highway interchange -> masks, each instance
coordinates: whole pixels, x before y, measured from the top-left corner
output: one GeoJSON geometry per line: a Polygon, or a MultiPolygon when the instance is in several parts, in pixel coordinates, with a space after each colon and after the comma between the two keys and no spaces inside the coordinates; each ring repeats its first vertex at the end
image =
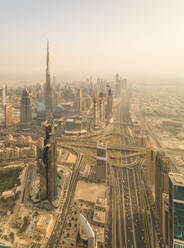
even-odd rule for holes
{"type": "MultiPolygon", "coordinates": [[[[117,150],[121,151],[123,163],[119,164],[119,166],[115,165],[113,159],[109,158],[110,172],[111,170],[110,177],[111,186],[110,193],[112,196],[111,207],[112,215],[112,220],[107,221],[112,224],[111,236],[112,235],[111,247],[109,243],[104,247],[123,248],[142,248],[147,247],[154,248],[160,246],[156,246],[156,237],[152,219],[149,213],[149,204],[141,173],[141,167],[144,161],[140,154],[145,150],[141,147],[136,146],[134,138],[134,134],[133,125],[128,125],[131,121],[129,114],[129,97],[128,93],[122,97],[119,108],[119,113],[116,117],[120,124],[119,129],[121,137],[121,145],[111,145],[108,154],[112,150],[117,150]],[[121,123],[128,123],[125,125],[121,125],[121,123]],[[127,166],[122,166],[123,164],[127,166]]],[[[47,245],[48,248],[55,247],[62,247],[62,242],[61,237],[74,194],[78,176],[80,169],[82,156],[79,156],[77,165],[73,172],[69,187],[67,198],[62,212],[58,217],[52,234],[47,245]]],[[[77,141],[74,146],[94,149],[97,147],[91,142],[77,141]]],[[[61,143],[59,139],[57,143],[61,143]]],[[[71,145],[70,139],[68,142],[71,145]]],[[[67,144],[66,140],[65,144],[67,144]]]]}

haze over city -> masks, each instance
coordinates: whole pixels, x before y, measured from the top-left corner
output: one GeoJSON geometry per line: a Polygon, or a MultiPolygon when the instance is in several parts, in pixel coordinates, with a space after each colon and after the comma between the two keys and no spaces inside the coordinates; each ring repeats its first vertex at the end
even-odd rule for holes
{"type": "Polygon", "coordinates": [[[0,28],[1,32],[0,61],[0,80],[5,80],[9,79],[16,80],[39,80],[44,81],[45,54],[46,40],[50,39],[51,61],[52,74],[56,75],[59,80],[80,80],[85,78],[89,75],[98,77],[104,75],[109,79],[114,78],[114,70],[126,76],[131,80],[137,79],[141,81],[151,82],[168,81],[182,81],[184,78],[183,63],[184,49],[184,20],[183,16],[184,2],[181,0],[161,0],[150,1],[145,0],[115,1],[101,0],[87,1],[79,0],[59,1],[55,0],[51,1],[11,0],[1,1],[0,15],[1,17],[0,28]]]}
{"type": "Polygon", "coordinates": [[[1,0],[0,13],[0,179],[0,248],[184,248],[184,65],[184,20],[183,16],[184,0],[72,0],[1,0]]]}

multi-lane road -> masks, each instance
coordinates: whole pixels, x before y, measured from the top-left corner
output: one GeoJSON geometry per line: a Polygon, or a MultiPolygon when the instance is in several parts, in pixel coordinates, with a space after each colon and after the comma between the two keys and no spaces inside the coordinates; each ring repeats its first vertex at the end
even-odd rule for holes
{"type": "MultiPolygon", "coordinates": [[[[112,223],[112,228],[115,228],[112,247],[118,248],[122,247],[129,248],[134,248],[155,247],[154,237],[154,229],[152,225],[151,218],[148,218],[148,214],[149,208],[147,201],[145,199],[146,197],[144,187],[143,189],[142,179],[139,167],[142,165],[142,159],[137,159],[140,155],[135,156],[131,156],[131,151],[126,151],[125,149],[124,155],[122,155],[125,166],[121,168],[113,165],[113,160],[111,160],[113,173],[111,173],[112,177],[113,187],[113,199],[114,203],[112,211],[113,220],[112,223]],[[136,166],[131,167],[130,164],[134,164],[136,166]]],[[[121,140],[122,146],[131,146],[135,144],[135,137],[133,125],[120,125],[119,130],[120,128],[121,140]]],[[[131,123],[129,112],[129,102],[130,96],[128,91],[127,93],[122,99],[120,106],[119,119],[119,123],[131,123]]]]}

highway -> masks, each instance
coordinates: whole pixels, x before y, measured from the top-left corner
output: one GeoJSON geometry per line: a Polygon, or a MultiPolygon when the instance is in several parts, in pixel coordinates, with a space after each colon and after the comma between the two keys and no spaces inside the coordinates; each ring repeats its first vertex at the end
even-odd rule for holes
{"type": "Polygon", "coordinates": [[[119,215],[117,219],[119,220],[119,226],[117,231],[118,233],[117,238],[121,239],[121,245],[118,247],[142,247],[142,248],[146,247],[144,241],[145,238],[144,233],[144,229],[141,206],[140,197],[141,192],[137,186],[138,180],[136,172],[135,174],[135,169],[131,170],[126,168],[121,169],[119,168],[114,168],[114,172],[116,179],[116,199],[118,199],[116,208],[118,209],[119,215]]]}
{"type": "MultiPolygon", "coordinates": [[[[154,244],[153,239],[153,230],[152,223],[148,217],[147,213],[146,202],[144,201],[143,192],[141,181],[142,179],[138,169],[142,164],[143,160],[139,159],[141,154],[137,153],[137,156],[132,154],[131,157],[131,151],[125,149],[122,155],[122,159],[125,166],[119,167],[113,165],[113,158],[111,160],[113,171],[111,174],[114,187],[113,191],[114,207],[112,214],[113,219],[112,224],[112,228],[116,225],[116,231],[113,238],[113,242],[112,247],[118,248],[122,247],[127,248],[156,248],[151,244],[154,244]],[[129,165],[134,165],[132,167],[129,165]]],[[[135,146],[135,142],[134,125],[124,125],[120,124],[119,128],[121,137],[121,146],[125,146],[130,147],[135,146]]],[[[130,93],[131,92],[127,91],[122,98],[120,106],[119,119],[117,122],[122,123],[131,123],[129,112],[129,105],[130,93]]]]}

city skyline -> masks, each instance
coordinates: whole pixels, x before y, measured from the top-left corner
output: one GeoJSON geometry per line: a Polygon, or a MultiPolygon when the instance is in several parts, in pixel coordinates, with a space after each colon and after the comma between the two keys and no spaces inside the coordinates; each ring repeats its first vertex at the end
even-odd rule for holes
{"type": "Polygon", "coordinates": [[[12,1],[9,0],[2,3],[0,12],[2,21],[0,25],[2,37],[0,51],[1,57],[0,80],[39,80],[44,81],[45,51],[46,39],[50,40],[51,59],[52,75],[56,75],[59,80],[83,80],[90,75],[97,77],[104,75],[111,80],[114,78],[114,72],[117,71],[132,80],[158,81],[163,80],[179,81],[184,79],[182,60],[184,53],[183,40],[184,42],[183,29],[183,15],[182,10],[184,6],[183,1],[148,1],[142,0],[138,2],[134,0],[128,2],[120,1],[85,1],[80,0],[63,2],[56,1],[35,1],[37,2],[20,0],[12,1]]]}

